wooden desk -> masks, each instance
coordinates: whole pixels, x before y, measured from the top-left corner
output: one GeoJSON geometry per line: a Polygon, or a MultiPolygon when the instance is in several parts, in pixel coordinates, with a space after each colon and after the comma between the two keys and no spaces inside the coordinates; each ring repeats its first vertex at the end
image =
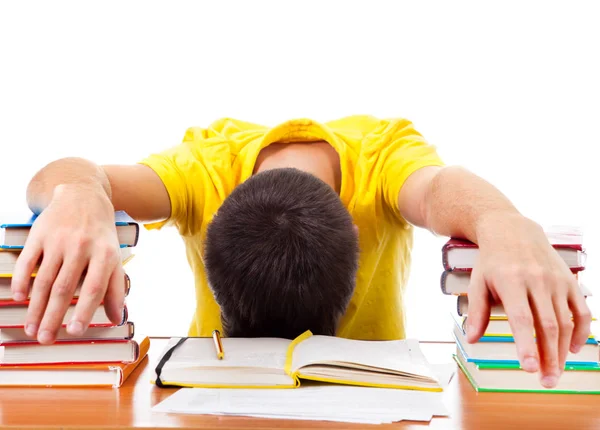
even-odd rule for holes
{"type": "MultiPolygon", "coordinates": [[[[13,388],[0,389],[0,425],[21,428],[53,427],[58,428],[168,428],[172,427],[191,428],[234,428],[238,429],[257,428],[273,429],[346,428],[361,428],[366,426],[341,423],[257,419],[234,417],[171,415],[152,413],[150,408],[175,391],[156,388],[149,383],[154,361],[167,342],[161,339],[153,339],[149,358],[144,361],[121,389],[13,388]]],[[[457,372],[445,394],[452,415],[448,418],[434,418],[430,424],[404,422],[372,428],[395,427],[405,429],[423,428],[428,425],[435,429],[600,429],[600,396],[584,395],[548,395],[475,393],[461,372],[457,372]]],[[[449,362],[454,344],[422,344],[423,351],[432,362],[449,362]]]]}

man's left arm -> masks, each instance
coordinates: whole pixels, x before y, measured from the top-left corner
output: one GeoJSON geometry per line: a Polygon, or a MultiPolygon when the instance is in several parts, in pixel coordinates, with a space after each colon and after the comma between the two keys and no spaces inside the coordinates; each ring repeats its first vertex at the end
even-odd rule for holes
{"type": "Polygon", "coordinates": [[[440,235],[467,239],[479,245],[479,259],[472,272],[469,293],[468,341],[475,342],[484,334],[489,318],[491,301],[499,301],[503,304],[514,336],[521,367],[528,372],[541,372],[541,383],[548,388],[554,387],[563,371],[568,351],[575,353],[584,345],[590,333],[591,315],[575,278],[565,263],[550,244],[542,228],[536,223],[520,214],[510,201],[498,190],[486,181],[461,167],[423,167],[411,174],[403,184],[398,197],[398,209],[406,221],[440,235]],[[537,346],[533,335],[534,329],[538,340],[537,346]]]}

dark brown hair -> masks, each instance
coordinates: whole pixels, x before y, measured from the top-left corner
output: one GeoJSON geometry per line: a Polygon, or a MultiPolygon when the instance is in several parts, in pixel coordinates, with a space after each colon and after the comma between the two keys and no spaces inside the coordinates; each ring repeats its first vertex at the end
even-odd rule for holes
{"type": "Polygon", "coordinates": [[[354,231],[352,218],[333,189],[315,176],[295,169],[286,168],[270,170],[255,175],[240,185],[227,197],[209,225],[205,245],[204,261],[210,286],[221,309],[221,317],[225,334],[230,337],[274,337],[293,338],[309,329],[315,334],[335,335],[338,323],[346,309],[354,290],[358,259],[358,239],[354,231]]]}

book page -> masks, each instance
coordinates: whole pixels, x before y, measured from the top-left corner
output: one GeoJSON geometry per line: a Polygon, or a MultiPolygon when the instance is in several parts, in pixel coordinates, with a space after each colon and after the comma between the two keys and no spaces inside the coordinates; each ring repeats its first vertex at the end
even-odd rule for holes
{"type": "MultiPolygon", "coordinates": [[[[265,338],[221,338],[225,357],[220,361],[217,356],[215,346],[212,338],[189,338],[176,349],[164,369],[171,368],[230,367],[243,367],[270,368],[283,370],[287,351],[290,341],[285,339],[265,338]]],[[[180,339],[172,339],[165,351],[175,344],[180,339]]]]}
{"type": "Polygon", "coordinates": [[[414,340],[384,341],[362,341],[326,336],[312,336],[302,342],[295,347],[293,354],[292,371],[296,371],[305,366],[313,364],[334,364],[339,366],[348,363],[396,371],[425,377],[437,380],[430,369],[427,362],[420,349],[418,341],[414,340]]]}

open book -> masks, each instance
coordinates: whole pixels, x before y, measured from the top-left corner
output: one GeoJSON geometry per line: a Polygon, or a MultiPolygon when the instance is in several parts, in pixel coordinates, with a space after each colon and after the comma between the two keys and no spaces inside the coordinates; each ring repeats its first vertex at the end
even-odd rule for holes
{"type": "Polygon", "coordinates": [[[442,391],[441,385],[430,368],[416,340],[386,341],[361,341],[325,336],[313,336],[309,331],[292,341],[275,338],[222,338],[224,358],[218,359],[212,338],[172,338],[156,365],[153,382],[160,386],[228,388],[298,388],[302,379],[341,384],[434,391],[442,391]]]}

